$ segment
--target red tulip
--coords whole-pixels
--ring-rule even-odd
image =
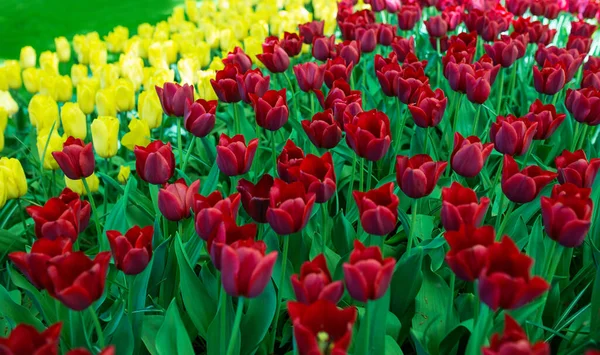
[[[398,215],[397,211],[399,203],[399,199],[394,193],[394,184],[391,182],[366,192],[354,191],[353,196],[358,208],[361,224],[365,232],[373,235],[384,236],[392,232],[395,228]]]
[[[549,95],[553,95],[559,92],[564,87],[566,80],[565,68],[562,65],[558,64],[553,65],[545,64],[541,71],[535,65],[533,68],[533,77],[535,90],[540,93]]]
[[[210,253],[212,262],[217,270],[221,270],[221,265],[223,251],[223,247],[232,245],[237,242],[240,242],[237,244],[253,244],[256,236],[257,230],[256,224],[249,224],[238,226],[233,219],[220,224],[217,228],[214,238],[209,239],[207,243],[207,249]]]
[[[495,149],[502,154],[513,155],[521,155],[527,152],[529,148],[537,130],[538,124],[537,122],[533,122],[525,118],[518,118],[513,115],[509,115],[505,117],[501,116],[497,116],[496,122],[491,125],[490,132],[490,139],[494,144]]]
[[[510,155],[504,155],[502,175],[502,190],[508,199],[516,203],[526,203],[534,200],[539,194],[542,188],[544,187],[557,177],[557,174],[549,171],[545,171],[537,166],[529,166],[520,171],[516,162]]]
[[[184,113],[184,125],[186,129],[195,136],[201,138],[206,136],[211,132],[215,125],[216,119],[216,112],[218,101],[216,100],[207,101],[203,99],[199,99],[194,102],[186,101]]]
[[[573,184],[567,183],[562,185],[555,185],[550,198],[543,196],[541,200],[542,216],[545,229],[549,237],[565,247],[577,247],[582,244],[590,228],[593,208],[593,204],[590,198],[591,188],[580,188]]]
[[[471,64],[463,63],[458,63],[450,62],[445,65],[444,74],[448,81],[450,88],[455,91],[462,93],[467,93],[467,75],[475,76],[475,72],[474,68]],[[450,53],[450,50],[447,52]]]
[[[353,68],[353,63],[346,65],[345,59],[338,57],[334,59],[328,59],[324,69],[324,81],[327,87],[331,89],[335,80],[341,79],[349,83]]]
[[[243,175],[249,171],[253,161],[258,145],[258,139],[251,139],[246,147],[246,144],[244,136],[239,134],[232,137],[231,138],[224,134],[221,134],[218,144],[216,148],[217,152],[217,165],[222,173],[228,176],[232,176]]]
[[[267,223],[267,211],[270,202],[269,193],[274,181],[272,176],[268,174],[264,174],[256,184],[253,184],[249,181],[241,178],[238,183],[237,190],[241,196],[241,201],[244,209],[256,223]]]
[[[479,280],[478,291],[482,302],[495,311],[501,308],[505,310],[509,310],[518,308],[530,302],[548,290],[549,284],[539,276],[531,277],[530,273],[530,269],[533,263],[533,259],[526,255],[521,253],[511,238],[505,236],[500,243],[495,243],[488,248],[487,259],[486,265],[481,272],[479,276]]]
[[[192,208],[194,200],[194,195],[197,194],[200,184],[200,180],[197,180],[188,187],[188,186],[182,177],[173,184],[165,184],[165,186],[158,191],[158,205],[159,209],[165,218],[171,221],[178,221],[190,217],[190,209]]]
[[[490,346],[482,348],[483,355],[521,354],[544,355],[550,355],[551,353],[550,345],[542,341],[532,344],[527,340],[527,335],[515,320],[507,313],[505,313],[505,322],[503,334],[494,333],[490,341]]]
[[[440,16],[431,16],[428,20],[424,21],[426,28],[427,32],[431,37],[438,38],[446,36],[448,29],[448,23]]]
[[[581,84],[581,88],[592,88],[598,90],[600,90],[600,70],[593,72],[589,70],[584,70],[583,73]]]
[[[425,74],[423,66],[419,65],[404,64],[398,74],[393,79],[392,88],[400,101],[408,105],[413,104],[417,102],[422,91],[429,89],[429,79]],[[428,92],[432,90],[428,90]]]
[[[413,36],[409,38],[395,37],[391,45],[394,53],[395,53],[399,62],[403,62],[407,57],[409,53],[415,53],[414,40]]]
[[[391,140],[390,122],[388,116],[383,112],[375,110],[358,113],[349,123],[345,124],[346,138],[347,143],[355,152],[359,156],[371,161],[376,161],[382,159],[386,154],[390,146]]]
[[[280,154],[277,159],[277,172],[279,177],[286,182],[291,182],[295,181],[295,177],[289,173],[290,168],[300,165],[305,156],[303,150],[297,146],[293,141],[288,139]]]
[[[477,136],[472,136],[465,138],[457,132],[455,132],[454,139],[454,146],[450,160],[452,169],[461,176],[468,177],[474,177],[479,174],[492,151],[494,147],[494,143],[488,143],[482,144],[480,140]]]
[[[151,184],[160,185],[164,184],[173,176],[175,168],[175,159],[170,142],[166,144],[159,140],[155,140],[146,147],[136,146],[134,152],[136,159],[136,170],[138,175],[145,181]]]
[[[329,149],[333,148],[338,144],[342,137],[342,131],[338,124],[336,123],[331,109],[328,109],[323,112],[317,112],[312,118],[312,120],[305,120],[301,121],[302,126],[309,139],[316,147],[320,148]]]
[[[213,89],[220,101],[227,103],[235,103],[241,101],[240,91],[237,80],[237,75],[243,75],[243,73],[238,65],[234,64],[228,64],[221,70],[217,70],[215,78],[210,80]]]
[[[578,36],[587,37],[591,38],[595,32],[598,28],[598,26],[596,25],[590,24],[582,20],[578,20],[580,21],[572,21],[571,24],[571,28],[570,35],[573,36]]]
[[[82,140],[72,137],[68,137],[63,146],[63,150],[61,151],[52,152],[52,155],[64,173],[69,179],[76,180],[89,177],[94,173],[95,163],[94,153],[92,147],[92,143],[84,144]]]
[[[380,84],[383,94],[390,97],[396,96],[396,88],[395,84],[398,77],[402,75],[402,69],[397,62],[392,62],[394,63],[386,64],[379,68],[376,68],[376,75]],[[376,61],[379,58],[375,58]]]
[[[335,45],[335,52],[337,57],[341,57],[346,62],[346,66],[351,64],[356,66],[360,60],[361,56],[361,48],[358,42],[354,40],[350,41],[351,40],[347,40],[343,42]]]
[[[314,38],[322,37],[324,30],[324,21],[314,21],[305,23],[298,26],[300,36],[303,38],[303,43],[308,44],[312,44]]]
[[[386,1],[384,0],[365,0],[365,3],[370,5],[372,10],[376,12],[380,12],[384,10],[385,10],[386,6],[385,7]]]
[[[540,21],[533,21],[532,22],[530,18],[520,17],[512,22],[513,26],[515,32],[522,34],[527,33],[532,44],[533,43],[547,45],[551,42],[556,34],[556,29],[552,29],[547,25],[542,24]]]
[[[243,74],[238,74],[236,77],[237,84],[239,89],[240,96],[243,101],[247,103],[251,103],[250,94],[254,94],[261,97],[269,90],[270,84],[270,77],[268,76],[264,77],[259,68],[250,70]]]
[[[472,189],[463,186],[457,182],[453,182],[450,188],[442,188],[442,201],[441,218],[443,227],[448,231],[455,231],[460,229],[462,224],[478,227],[482,224],[490,204],[490,198],[484,197],[478,202],[477,196]]]
[[[72,252],[72,244],[70,239],[59,237],[53,240],[43,238],[34,241],[29,253],[21,252],[13,252],[9,254],[9,258],[15,265],[29,280],[37,289],[46,289],[51,285],[47,270],[49,260],[57,256]],[[53,292],[50,288],[49,292]]]
[[[544,45],[539,45],[535,57],[537,63],[544,68],[548,67],[553,68],[559,65],[564,69],[565,75],[565,82],[571,81],[580,67],[585,57],[585,54],[581,54],[575,49],[568,50],[568,49],[551,46],[547,47]]]
[[[312,54],[315,59],[323,61],[336,57],[335,35],[331,35],[333,36],[327,37],[321,36],[313,38],[312,47]]]
[[[531,0],[506,0],[506,9],[514,15],[520,17],[525,14],[526,11],[528,10],[531,3]]]
[[[137,226],[130,228],[123,236],[119,231],[113,230],[109,230],[106,234],[110,244],[116,267],[128,275],[136,275],[142,272],[147,266],[152,256],[152,244],[154,229],[152,225],[141,228]]]
[[[360,27],[355,29],[355,39],[360,46],[360,51],[366,53],[371,53],[376,49],[378,41],[377,28],[373,27],[366,28]]]
[[[424,86],[419,92],[417,102],[408,104],[408,108],[416,125],[424,128],[437,126],[443,117],[447,104],[447,99],[445,96],[443,91],[439,88],[434,91],[428,86]]]
[[[101,297],[104,291],[104,286],[110,258],[110,252],[101,252],[92,260],[82,252],[74,252],[57,256],[49,261],[48,272],[51,283],[52,292],[50,294],[69,308],[76,311],[84,310]]]
[[[80,196],[69,189],[65,188],[59,197],[50,198],[43,206],[27,206],[26,211],[33,219],[35,223],[35,234],[38,239],[43,238],[53,240],[59,237],[65,237],[69,239],[73,242],[77,240],[79,234],[87,228],[90,217],[90,206],[89,202],[80,200]]]
[[[412,198],[420,198],[431,194],[436,185],[439,178],[447,166],[447,162],[434,162],[430,156],[425,154],[420,154],[409,158],[405,156],[397,156],[396,161],[396,179],[401,190],[408,196]]]
[[[469,282],[476,280],[486,265],[489,247],[494,244],[495,238],[495,232],[493,227],[489,226],[485,226],[478,228],[470,224],[461,224],[459,229],[445,232],[444,236],[450,247],[450,249],[447,253],[445,258],[446,262],[458,278]]]
[[[360,302],[366,302],[369,300],[376,300],[383,297],[389,286],[394,270],[396,262],[392,257],[384,259],[380,248],[375,246],[369,247],[365,247],[360,241],[354,240],[354,249],[350,255],[349,262],[343,264],[344,275],[344,279],[348,292],[352,298]]]
[[[290,64],[290,59],[288,54],[279,44],[267,45],[263,45],[263,53],[256,56],[264,65],[267,69],[273,73],[280,73],[286,71]]]
[[[390,46],[393,41],[393,40],[396,35],[397,29],[395,28],[397,27],[390,24],[378,24],[377,29],[377,43],[378,43],[384,46]]]
[[[320,300],[326,300],[336,305],[343,295],[344,290],[342,281],[333,281],[326,262],[324,254],[319,254],[311,261],[304,262],[301,267],[300,275],[296,274],[292,275],[291,280],[295,295],[298,302],[309,305]]]
[[[336,179],[332,157],[330,152],[327,152],[321,157],[311,154],[306,155],[300,164],[289,169],[289,173],[294,176],[294,180],[302,183],[308,193],[314,193],[316,198],[315,203],[325,203],[332,197],[336,190]]]
[[[568,110],[576,121],[592,126],[600,125],[600,90],[593,88],[585,88],[576,90],[568,89],[566,96],[565,105]]]
[[[6,338],[0,337],[0,353],[4,355],[54,355],[59,354],[58,349],[60,341],[60,334],[63,323],[59,322],[50,326],[42,332],[38,332],[35,327],[24,323],[17,325]]]
[[[555,162],[558,172],[558,180],[560,184],[571,183],[579,187],[587,188],[591,188],[600,169],[600,158],[594,158],[588,161],[585,152],[582,150],[578,150],[572,153],[566,150],[564,150],[560,156],[556,157]]]
[[[545,105],[538,99],[531,104],[531,105],[528,113],[523,117],[532,122],[537,122],[537,128],[533,139],[540,140],[548,139],[557,129],[566,117],[566,114],[558,114],[554,105],[551,104]]]
[[[351,342],[353,325],[356,319],[357,312],[355,307],[350,307],[343,309],[339,309],[334,303],[323,299],[309,305],[304,304],[300,302],[288,302],[287,305],[289,314],[293,324],[293,329],[295,341],[300,355],[313,355],[326,353],[335,354],[346,354]]]
[[[194,203],[193,207],[195,215],[195,226],[197,234],[203,239],[207,241],[213,238],[220,224],[233,220],[234,221],[237,217],[240,201],[240,194],[236,193],[224,198],[218,190],[205,197],[197,193],[194,197]]]
[[[302,50],[303,38],[295,33],[284,32],[284,38],[278,43],[285,51],[289,57],[294,57],[300,54]]]
[[[298,64],[293,67],[293,70],[297,79],[298,85],[301,90],[307,92],[313,91],[321,88],[323,84],[324,80],[324,75],[325,65],[319,65],[313,62],[306,62],[304,63]]]
[[[261,97],[254,94],[250,94],[250,98],[254,109],[257,123],[261,127],[271,131],[275,131],[281,128],[288,121],[289,113],[286,98],[286,90],[285,88],[279,91],[269,90]]]
[[[275,251],[265,255],[266,246],[263,241],[239,241],[229,245],[224,245],[222,250],[221,259],[221,278],[224,289],[231,296],[253,298],[259,296],[270,281],[274,265],[277,259],[277,252]]]
[[[560,11],[560,7],[559,3],[553,0],[539,0],[535,1],[531,1],[530,10],[533,15],[538,16],[542,16],[548,19],[552,20],[557,18]]]
[[[170,116],[182,117],[184,113],[184,107],[187,100],[194,101],[194,89],[193,85],[184,84],[183,86],[173,82],[168,82],[163,85],[163,87],[155,86],[156,91],[160,100],[164,113]]]
[[[275,179],[274,184],[270,190],[270,205],[267,211],[267,220],[273,230],[280,235],[289,235],[297,232],[303,229],[310,218],[311,214],[316,198],[314,192],[305,192],[304,185],[300,182],[287,183],[279,179]]]
[[[516,60],[523,56],[521,55],[520,57],[521,49],[524,53],[525,46],[522,42],[513,39],[509,36],[502,35],[500,40],[495,41],[492,45],[484,44],[485,51],[492,59],[494,64],[500,65],[504,68],[511,67]]]
[[[443,10],[441,15],[443,20],[447,23],[449,31],[453,31],[457,28],[459,24],[463,22],[464,12],[464,8],[461,6],[450,6]]]
[[[567,42],[566,49],[569,50],[576,50],[580,54],[585,54],[589,53],[591,48],[592,42],[592,38],[582,36],[578,36],[570,35]]]
[[[398,17],[398,26],[401,30],[406,31],[412,30],[417,22],[421,19],[421,8],[417,5],[412,5],[408,4],[400,7],[397,17]]]
[[[499,7],[490,11],[485,11],[474,9],[468,12],[465,17],[464,21],[468,31],[476,31],[484,41],[493,41],[497,39],[498,35],[508,29],[513,15],[505,11],[503,7]]]
[[[243,74],[251,70],[252,66],[252,60],[240,47],[236,46],[233,51],[228,53],[226,57],[222,60],[224,65],[237,65],[241,74]]]
[[[335,120],[342,129],[344,129],[344,117],[347,111],[352,119],[357,113],[362,111],[362,92],[358,90],[351,90],[350,85],[342,79],[337,79],[334,82],[326,98],[320,90],[316,90],[315,93],[321,106],[324,110],[329,109],[333,110]]]

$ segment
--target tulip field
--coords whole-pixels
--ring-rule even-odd
[[[38,33],[32,43],[0,58],[0,355],[262,354],[323,355],[475,354],[500,355],[600,354],[600,168],[600,0],[184,0],[158,23],[151,3],[122,26],[61,35]],[[101,13],[118,12],[116,1],[110,1]]]

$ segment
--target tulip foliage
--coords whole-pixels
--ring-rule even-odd
[[[135,33],[119,26],[102,38],[96,32],[55,40],[55,50],[37,54],[33,47],[23,47],[19,59],[0,63],[0,339],[0,354],[487,354],[580,354],[600,346],[600,276],[597,271],[600,242],[600,129],[600,1],[430,0],[186,1],[164,23],[140,25]]]

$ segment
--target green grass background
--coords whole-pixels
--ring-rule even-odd
[[[0,0],[0,58],[9,59],[15,59],[19,57],[20,48],[26,45],[30,45],[34,47],[39,55],[43,50],[54,50],[54,38],[62,35],[71,40],[74,34],[96,31],[102,36],[106,35],[109,31],[117,25],[123,25],[134,31],[140,23],[147,22],[153,24],[168,17],[174,7],[184,0]]]

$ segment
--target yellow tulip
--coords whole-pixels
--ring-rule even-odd
[[[61,111],[61,120],[65,135],[70,136],[84,140],[87,135],[87,125],[86,116],[81,109],[77,103],[67,102],[62,106]]]
[[[154,71],[147,81],[146,79],[143,87],[147,90],[155,91],[155,86],[163,86],[165,82],[170,82],[174,81],[174,71],[169,69],[159,68]]]
[[[8,121],[8,112],[2,107],[0,107],[0,152],[4,149],[5,137],[6,136],[4,136]]]
[[[7,187],[5,181],[4,173],[0,170],[0,208],[2,208],[5,206],[7,199]]]
[[[23,70],[22,74],[24,86],[29,93],[34,94],[38,93],[40,88],[41,74],[41,69],[30,67],[32,68],[27,68]]]
[[[37,139],[37,145],[38,153],[41,159],[43,159],[43,168],[49,170],[55,170],[59,168],[58,164],[52,155],[52,152],[62,151],[63,147],[64,139],[57,133],[56,128],[50,132],[39,133]]]
[[[111,52],[115,53],[119,53],[123,51],[124,45],[129,37],[129,31],[126,27],[120,26],[116,26],[108,35],[103,38],[107,44],[107,49]]]
[[[232,49],[235,44],[236,40],[235,36],[233,32],[230,28],[225,28],[220,31],[220,49],[223,51],[228,51]]]
[[[159,127],[162,122],[163,112],[161,104],[157,94],[154,89],[148,89],[150,90],[141,92],[138,98],[138,105],[137,109],[140,119],[146,122],[150,130]]]
[[[120,71],[118,65],[114,64],[104,64],[98,68],[94,74],[94,76],[99,78],[101,88],[106,88],[114,85],[120,75]]]
[[[91,45],[89,51],[89,64],[92,71],[95,74],[97,70],[101,70],[107,64],[108,60],[108,55],[107,50],[105,45],[101,43],[96,43]]]
[[[74,86],[77,86],[84,78],[88,78],[89,73],[88,72],[88,68],[86,65],[78,64],[73,64],[71,68],[71,79]]]
[[[216,6],[214,2],[210,1],[201,1],[199,7],[199,11],[201,15],[207,16],[211,16],[217,12]]]
[[[244,52],[250,56],[252,60],[257,66],[261,67],[264,65],[259,61],[256,56],[257,55],[262,53],[262,40],[256,37],[248,37],[243,40],[243,44]]]
[[[21,48],[20,57],[20,64],[22,68],[28,68],[35,67],[36,65],[36,53],[34,48],[30,46],[26,46],[26,47]]]
[[[249,31],[250,37],[254,37],[258,39],[262,39],[266,38],[269,34],[268,24],[264,21],[260,20],[259,22],[256,22],[251,25]]]
[[[209,66],[209,69],[212,70],[216,71],[221,70],[225,67],[224,63],[223,63],[221,58],[217,57],[213,57],[212,61]]]
[[[249,28],[248,24],[244,18],[238,15],[233,18],[234,19],[230,19],[230,27],[234,36],[236,40],[241,40],[247,36]]]
[[[202,70],[198,72],[198,81],[196,86],[198,93],[199,97],[205,100],[216,100],[217,98],[216,94],[210,82],[210,80],[215,78],[216,72],[213,70]]]
[[[57,98],[56,96],[57,101],[62,102],[71,101],[73,94],[73,85],[71,79],[67,74],[63,76],[57,76],[56,83],[56,90]]]
[[[27,180],[22,166],[19,160],[14,158],[1,157],[0,160],[0,170],[2,170],[4,174],[5,185],[7,188],[7,199],[15,199],[24,196],[27,192]]]
[[[53,52],[49,51],[45,51],[40,54],[39,60],[40,68],[45,71],[52,74],[59,74],[58,67],[59,60],[57,54]]]
[[[0,67],[0,91],[8,91],[9,88],[8,81],[5,68],[4,67]]]
[[[146,147],[150,142],[150,130],[148,124],[145,120],[137,119],[133,118],[130,122],[128,126],[129,132],[124,135],[121,140],[121,144],[133,152],[135,146],[139,146]]]
[[[205,40],[210,47],[214,49],[218,48],[220,44],[219,40],[221,39],[219,37],[220,33],[217,28],[213,24],[209,23],[206,23],[202,25],[202,30],[204,31],[205,35]]]
[[[166,54],[166,59],[168,64],[172,64],[176,63],[179,50],[177,43],[171,40],[164,42],[163,47],[164,45],[164,50]]]
[[[168,68],[167,60],[167,56],[164,47],[161,42],[153,42],[148,49],[148,59],[151,66],[158,68]]]
[[[133,84],[129,79],[120,78],[115,82],[114,89],[115,95],[116,107],[119,112],[124,112],[132,110],[135,106],[135,89]]]
[[[99,116],[98,118],[94,119],[91,125],[92,136],[94,149],[99,156],[105,158],[109,158],[116,155],[118,148],[118,143],[119,121],[116,117],[106,116]]]
[[[21,67],[19,61],[13,60],[8,60],[3,63],[3,67],[5,72],[7,82],[9,88],[16,90],[22,88]]]
[[[128,54],[126,55],[121,55],[119,63],[120,63],[120,70],[123,78],[130,80],[134,86],[134,91],[138,91],[143,83],[144,77],[144,63],[142,59],[132,54]]]
[[[117,179],[121,184],[126,184],[131,172],[131,168],[128,166],[120,166],[120,169],[118,174]]]
[[[211,58],[210,47],[206,42],[202,41],[196,43],[196,58],[198,58],[199,64],[202,68],[206,67],[210,64]]]
[[[143,23],[139,25],[138,24],[137,31],[138,35],[142,38],[150,38],[153,36],[154,30],[154,26],[153,26],[148,23]]]
[[[81,195],[87,195],[87,192],[83,183],[82,179],[72,180],[65,176],[65,184],[68,188],[77,193]],[[98,191],[100,183],[99,179],[95,173],[86,178],[85,179],[88,186],[90,190],[90,193],[94,193]]]
[[[116,116],[117,112],[115,92],[114,87],[107,88],[101,89],[96,92],[95,100],[97,111],[99,116]]]
[[[188,83],[186,84],[194,85],[197,81],[197,72],[200,68],[198,61],[192,58],[183,58],[178,61],[177,66],[180,76],[181,80],[180,81],[181,84]]]
[[[87,80],[82,82],[77,85],[77,103],[82,112],[87,115],[91,114],[94,110],[96,97],[96,90],[94,85],[90,84],[90,80]]]
[[[65,37],[61,36],[62,37],[57,37],[54,39],[56,51],[58,58],[60,62],[69,62],[71,57],[71,50],[70,45],[68,41]]]
[[[186,0],[185,3],[185,7],[186,13],[190,21],[196,22],[199,18],[199,13],[196,0]]]
[[[54,99],[47,95],[35,94],[30,101],[28,108],[31,125],[36,127],[39,135],[47,134],[52,128],[54,125],[54,131],[56,132],[60,126],[58,105]]]

